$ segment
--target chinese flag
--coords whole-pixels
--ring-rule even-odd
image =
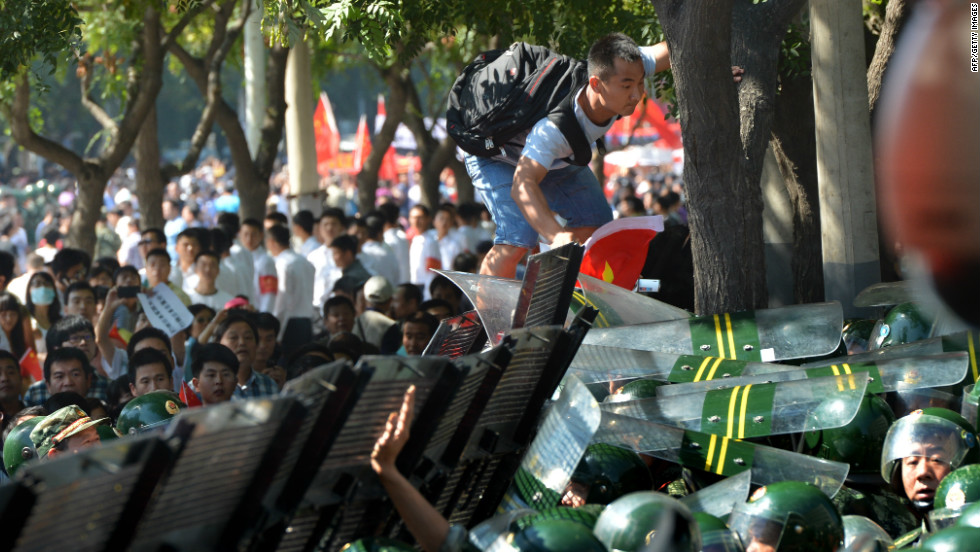
[[[663,217],[658,216],[630,217],[615,220],[600,227],[586,242],[580,272],[626,289],[632,290],[638,280],[645,262],[649,243],[663,228]]]
[[[334,116],[332,106],[325,92],[322,92],[314,114],[314,124],[315,144],[317,155],[317,163],[318,173],[322,176],[328,176],[330,167],[330,161],[339,155],[340,135]]]
[[[132,332],[124,329],[119,329],[115,322],[109,333],[109,337],[117,342],[121,343],[122,348],[127,348],[129,340],[131,338]]]
[[[372,148],[366,120],[366,115],[361,115],[357,129],[353,159],[353,166],[352,168],[354,173],[360,172],[366,159],[370,153]]]
[[[24,354],[19,361],[22,376],[28,376],[35,382],[43,380],[43,371],[38,359],[36,352],[31,348],[27,348]]]
[[[180,400],[189,407],[194,407],[203,406],[203,404],[198,396],[186,381],[182,381],[179,395]]]
[[[394,182],[398,176],[398,172],[395,148],[393,146],[389,146],[382,161],[378,176],[380,180],[386,180]]]

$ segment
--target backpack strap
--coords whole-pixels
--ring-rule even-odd
[[[563,159],[570,164],[580,166],[587,166],[592,158],[591,143],[587,140],[584,131],[574,115],[574,108],[577,97],[585,85],[577,87],[562,101],[558,108],[551,112],[548,117],[559,129],[568,141],[573,153],[572,157]]]

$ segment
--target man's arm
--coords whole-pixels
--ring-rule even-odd
[[[654,73],[658,73],[668,69],[672,66],[671,65],[668,47],[666,41],[664,41],[650,46],[653,50],[654,55],[656,62]]]
[[[526,156],[522,156],[515,171],[511,194],[513,199],[530,225],[541,235],[544,240],[556,247],[572,241],[572,234],[564,229],[555,218],[555,214],[549,207],[546,199],[540,188],[540,183],[548,172],[547,168]]]

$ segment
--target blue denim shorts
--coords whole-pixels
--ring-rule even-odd
[[[496,226],[494,243],[532,249],[537,245],[539,238],[537,231],[527,222],[511,195],[515,166],[499,160],[466,154],[465,165],[475,188],[480,191]],[[568,228],[600,226],[612,220],[612,212],[604,195],[600,184],[589,167],[571,165],[549,171],[539,185],[546,198],[550,209],[566,219]]]

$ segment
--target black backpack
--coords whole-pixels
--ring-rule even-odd
[[[573,151],[573,157],[564,160],[570,164],[585,166],[591,161],[591,145],[574,116],[575,95],[588,80],[586,63],[554,52],[544,47],[517,42],[505,50],[493,50],[482,53],[463,70],[450,91],[446,118],[448,133],[465,152],[482,157],[492,157],[500,154],[502,146],[516,135],[528,130],[541,119],[547,117],[556,124],[568,141]]]

